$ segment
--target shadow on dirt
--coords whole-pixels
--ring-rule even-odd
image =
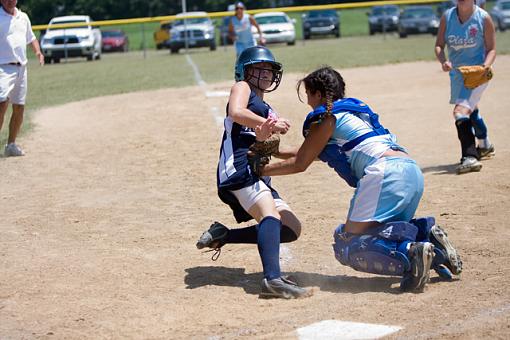
[[[425,173],[432,173],[435,175],[443,175],[456,174],[456,168],[458,164],[449,164],[447,165],[440,165],[421,168],[422,172]]]
[[[398,284],[400,281],[400,277],[360,277],[344,275],[327,275],[315,273],[295,272],[286,272],[285,275],[291,276],[300,286],[307,287],[318,287],[322,291],[352,293],[377,292],[383,292],[395,294],[401,293]],[[247,294],[260,294],[260,283],[263,277],[261,273],[254,273],[246,274],[244,268],[233,268],[209,266],[199,267],[187,268],[184,280],[187,289],[193,289],[209,285],[237,287],[243,288]]]

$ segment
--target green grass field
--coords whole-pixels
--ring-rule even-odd
[[[71,59],[67,62],[39,67],[32,55],[29,64],[29,86],[27,102],[27,114],[22,133],[30,128],[30,112],[38,109],[94,97],[145,90],[195,85],[194,75],[182,50],[179,55],[172,55],[166,50],[149,50],[145,53],[139,51],[120,53],[104,54],[100,61],[88,62],[84,59]],[[345,37],[339,39],[331,38],[319,38],[305,41],[299,40],[295,46],[277,45],[270,46],[277,59],[283,63],[285,72],[305,73],[325,63],[337,68],[344,68],[422,60],[435,60],[433,50],[435,39],[432,35],[411,36],[406,39],[399,39],[396,34],[388,35]],[[210,52],[207,48],[190,50],[189,54],[199,69],[204,80],[209,83],[233,79],[233,69],[235,58],[233,47],[218,47],[218,51]],[[510,33],[497,32],[498,54],[510,54]],[[0,144],[5,141],[10,109],[0,132]]]

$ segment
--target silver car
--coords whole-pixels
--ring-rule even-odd
[[[406,38],[408,34],[429,34],[436,35],[439,27],[439,19],[431,6],[407,6],[400,15],[398,30],[400,38]]]
[[[498,0],[493,7],[490,13],[497,29],[501,31],[505,31],[506,29],[510,27],[510,0]]]

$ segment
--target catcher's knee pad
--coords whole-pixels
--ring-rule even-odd
[[[351,267],[356,270],[375,274],[401,276],[406,272],[410,270],[410,261],[407,252],[403,252],[401,245],[415,240],[417,231],[417,227],[411,223],[405,222],[390,222],[380,227],[370,230],[370,234],[358,235],[348,233],[343,231],[344,226],[343,224],[336,228],[334,235],[334,243],[333,245],[335,256],[340,263]]]

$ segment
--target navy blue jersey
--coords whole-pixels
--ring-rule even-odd
[[[217,171],[217,185],[219,189],[236,190],[252,185],[262,178],[266,184],[270,185],[270,178],[266,177],[260,178],[251,172],[248,164],[247,153],[249,148],[256,140],[254,129],[235,123],[228,114],[228,104],[227,106],[227,115],[224,121],[224,128]],[[270,106],[266,103],[252,90],[249,99],[247,108],[261,117],[266,118],[273,112]]]

